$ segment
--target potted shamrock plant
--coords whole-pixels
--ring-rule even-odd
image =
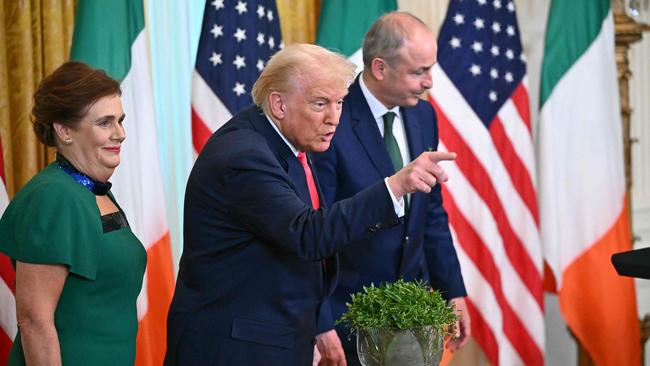
[[[457,318],[453,305],[447,303],[438,291],[433,291],[422,282],[407,282],[399,279],[396,283],[385,283],[378,287],[374,286],[364,287],[363,291],[352,295],[351,302],[347,304],[348,309],[338,321],[349,325],[357,337],[357,349],[360,361],[365,366],[430,366],[439,364],[443,351],[443,341],[446,336],[453,334]]]

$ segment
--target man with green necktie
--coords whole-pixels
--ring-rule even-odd
[[[438,130],[436,116],[431,104],[420,99],[421,95],[432,86],[431,70],[436,62],[437,47],[433,33],[422,21],[410,14],[402,12],[391,12],[379,18],[366,34],[363,45],[364,72],[357,77],[344,101],[340,124],[328,150],[314,157],[315,170],[327,205],[349,197],[406,166],[423,152],[438,149]],[[402,223],[339,252],[341,269],[337,288],[321,310],[317,343],[321,356],[320,365],[358,365],[355,339],[349,339],[349,329],[342,325],[335,328],[334,323],[346,309],[345,303],[350,301],[350,295],[373,283],[393,282],[400,278],[426,281],[435,289],[440,290],[445,298],[454,303],[460,315],[457,336],[447,342],[447,346],[455,351],[467,341],[470,334],[470,322],[465,303],[466,291],[442,202],[440,185],[435,185],[430,193],[415,193],[405,197],[404,206],[406,214]]]

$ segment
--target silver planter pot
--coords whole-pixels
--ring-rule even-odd
[[[443,352],[443,335],[434,331],[431,326],[422,328],[406,330],[386,329],[358,329],[357,334],[357,349],[360,362],[365,366],[435,366],[439,365]]]

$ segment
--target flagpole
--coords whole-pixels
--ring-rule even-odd
[[[633,246],[638,237],[634,235],[632,222],[633,218],[631,201],[632,193],[632,165],[631,145],[638,142],[637,138],[631,138],[631,116],[633,109],[630,104],[629,89],[629,81],[632,77],[632,73],[629,67],[629,47],[643,38],[643,32],[650,31],[650,25],[636,21],[626,13],[626,2],[621,0],[613,0],[612,5],[615,27],[615,48],[618,78],[623,138],[626,193],[631,237]],[[641,365],[645,358],[644,352],[645,344],[650,336],[650,314],[646,314],[640,322],[641,334]],[[583,356],[587,353],[579,352],[579,356]],[[584,361],[579,358],[579,365]]]
[[[650,25],[637,22],[627,15],[625,2],[620,0],[616,0],[612,3],[615,26],[615,46],[618,77],[621,111],[623,134],[626,190],[630,228],[632,235],[632,241],[636,240],[632,230],[631,199],[632,176],[631,165],[631,145],[639,141],[635,138],[632,138],[630,132],[631,115],[633,110],[630,104],[629,91],[629,81],[632,77],[632,73],[629,67],[629,50],[631,45],[641,40],[645,31],[650,31]]]

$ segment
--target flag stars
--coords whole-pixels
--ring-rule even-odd
[[[495,9],[500,9],[502,6],[501,1],[499,0],[494,0],[492,4]]]
[[[491,68],[490,73],[490,77],[493,79],[497,79],[499,76],[498,70],[495,68]]]
[[[219,37],[219,36],[223,36],[223,26],[220,26],[216,24],[214,24],[210,32],[211,33],[212,33],[215,39]]]
[[[509,37],[511,37],[515,35],[515,30],[513,26],[512,25],[508,25],[506,29],[506,33],[507,33]]]
[[[513,12],[515,11],[515,6],[513,2],[511,0],[509,3],[508,1],[507,7],[506,5],[508,11],[512,13]]]
[[[458,25],[464,24],[464,16],[462,14],[458,13],[457,12],[453,18],[453,21]]]
[[[499,55],[500,53],[499,47],[495,45],[492,45],[490,49],[491,54],[495,57]]]
[[[476,41],[471,45],[472,50],[476,53],[479,53],[483,51],[483,47],[481,43]]]
[[[477,76],[481,74],[481,68],[479,65],[473,64],[472,64],[469,70],[470,72],[473,76]]]
[[[268,44],[271,49],[273,49],[275,46],[275,41],[274,37],[270,36],[268,39]]]
[[[245,12],[247,12],[247,3],[245,2],[239,1],[235,8],[240,16],[242,14]]]
[[[509,83],[513,82],[513,76],[511,72],[506,72],[504,76],[504,78],[508,84]]]
[[[524,52],[522,52],[519,57],[520,61],[523,63],[527,62],[526,61],[526,56],[522,53]]]
[[[496,102],[498,98],[497,93],[495,91],[491,90],[488,95],[488,99],[489,98],[491,102]]]
[[[246,35],[246,30],[241,28],[237,28],[235,33],[234,33],[233,37],[236,38],[238,43],[239,43],[247,38]]]
[[[238,70],[246,66],[245,59],[245,57],[238,55],[236,55],[234,62],[233,60],[233,65],[235,65],[237,69]]]
[[[475,27],[477,30],[482,29],[484,28],[485,24],[484,25],[484,20],[480,18],[476,18],[473,23]]]
[[[215,0],[211,3],[215,8],[215,10],[218,10],[224,8],[224,0]]]
[[[487,1],[485,0],[477,0],[478,4],[481,6],[486,5]]]
[[[262,33],[258,33],[257,36],[256,40],[257,40],[259,46],[262,46],[265,42],[265,35]]]
[[[260,19],[264,17],[266,13],[264,6],[260,5],[258,5],[257,12],[258,18]]]
[[[493,22],[492,27],[491,27],[493,32],[496,34],[501,32],[501,27],[500,23],[496,22]]]
[[[281,41],[278,47],[280,48],[278,49],[284,49],[284,43],[285,42]]]
[[[210,60],[213,66],[218,66],[216,65],[222,64],[222,57],[221,59],[222,54],[220,53],[213,52],[210,58]]]
[[[507,49],[506,53],[505,51],[505,56],[510,60],[512,60],[514,58],[514,54],[512,50],[511,49]]]
[[[236,81],[235,86],[232,90],[238,96],[240,96],[246,93],[245,89],[244,84],[237,82]]]
[[[257,70],[261,72],[263,70],[264,66],[264,62],[260,59],[258,59],[256,65]]]
[[[460,47],[461,45],[461,41],[460,39],[456,37],[452,37],[449,43],[453,49],[456,49]]]
[[[269,22],[273,21],[274,17],[273,12],[270,10],[268,10],[267,14],[267,18]]]

